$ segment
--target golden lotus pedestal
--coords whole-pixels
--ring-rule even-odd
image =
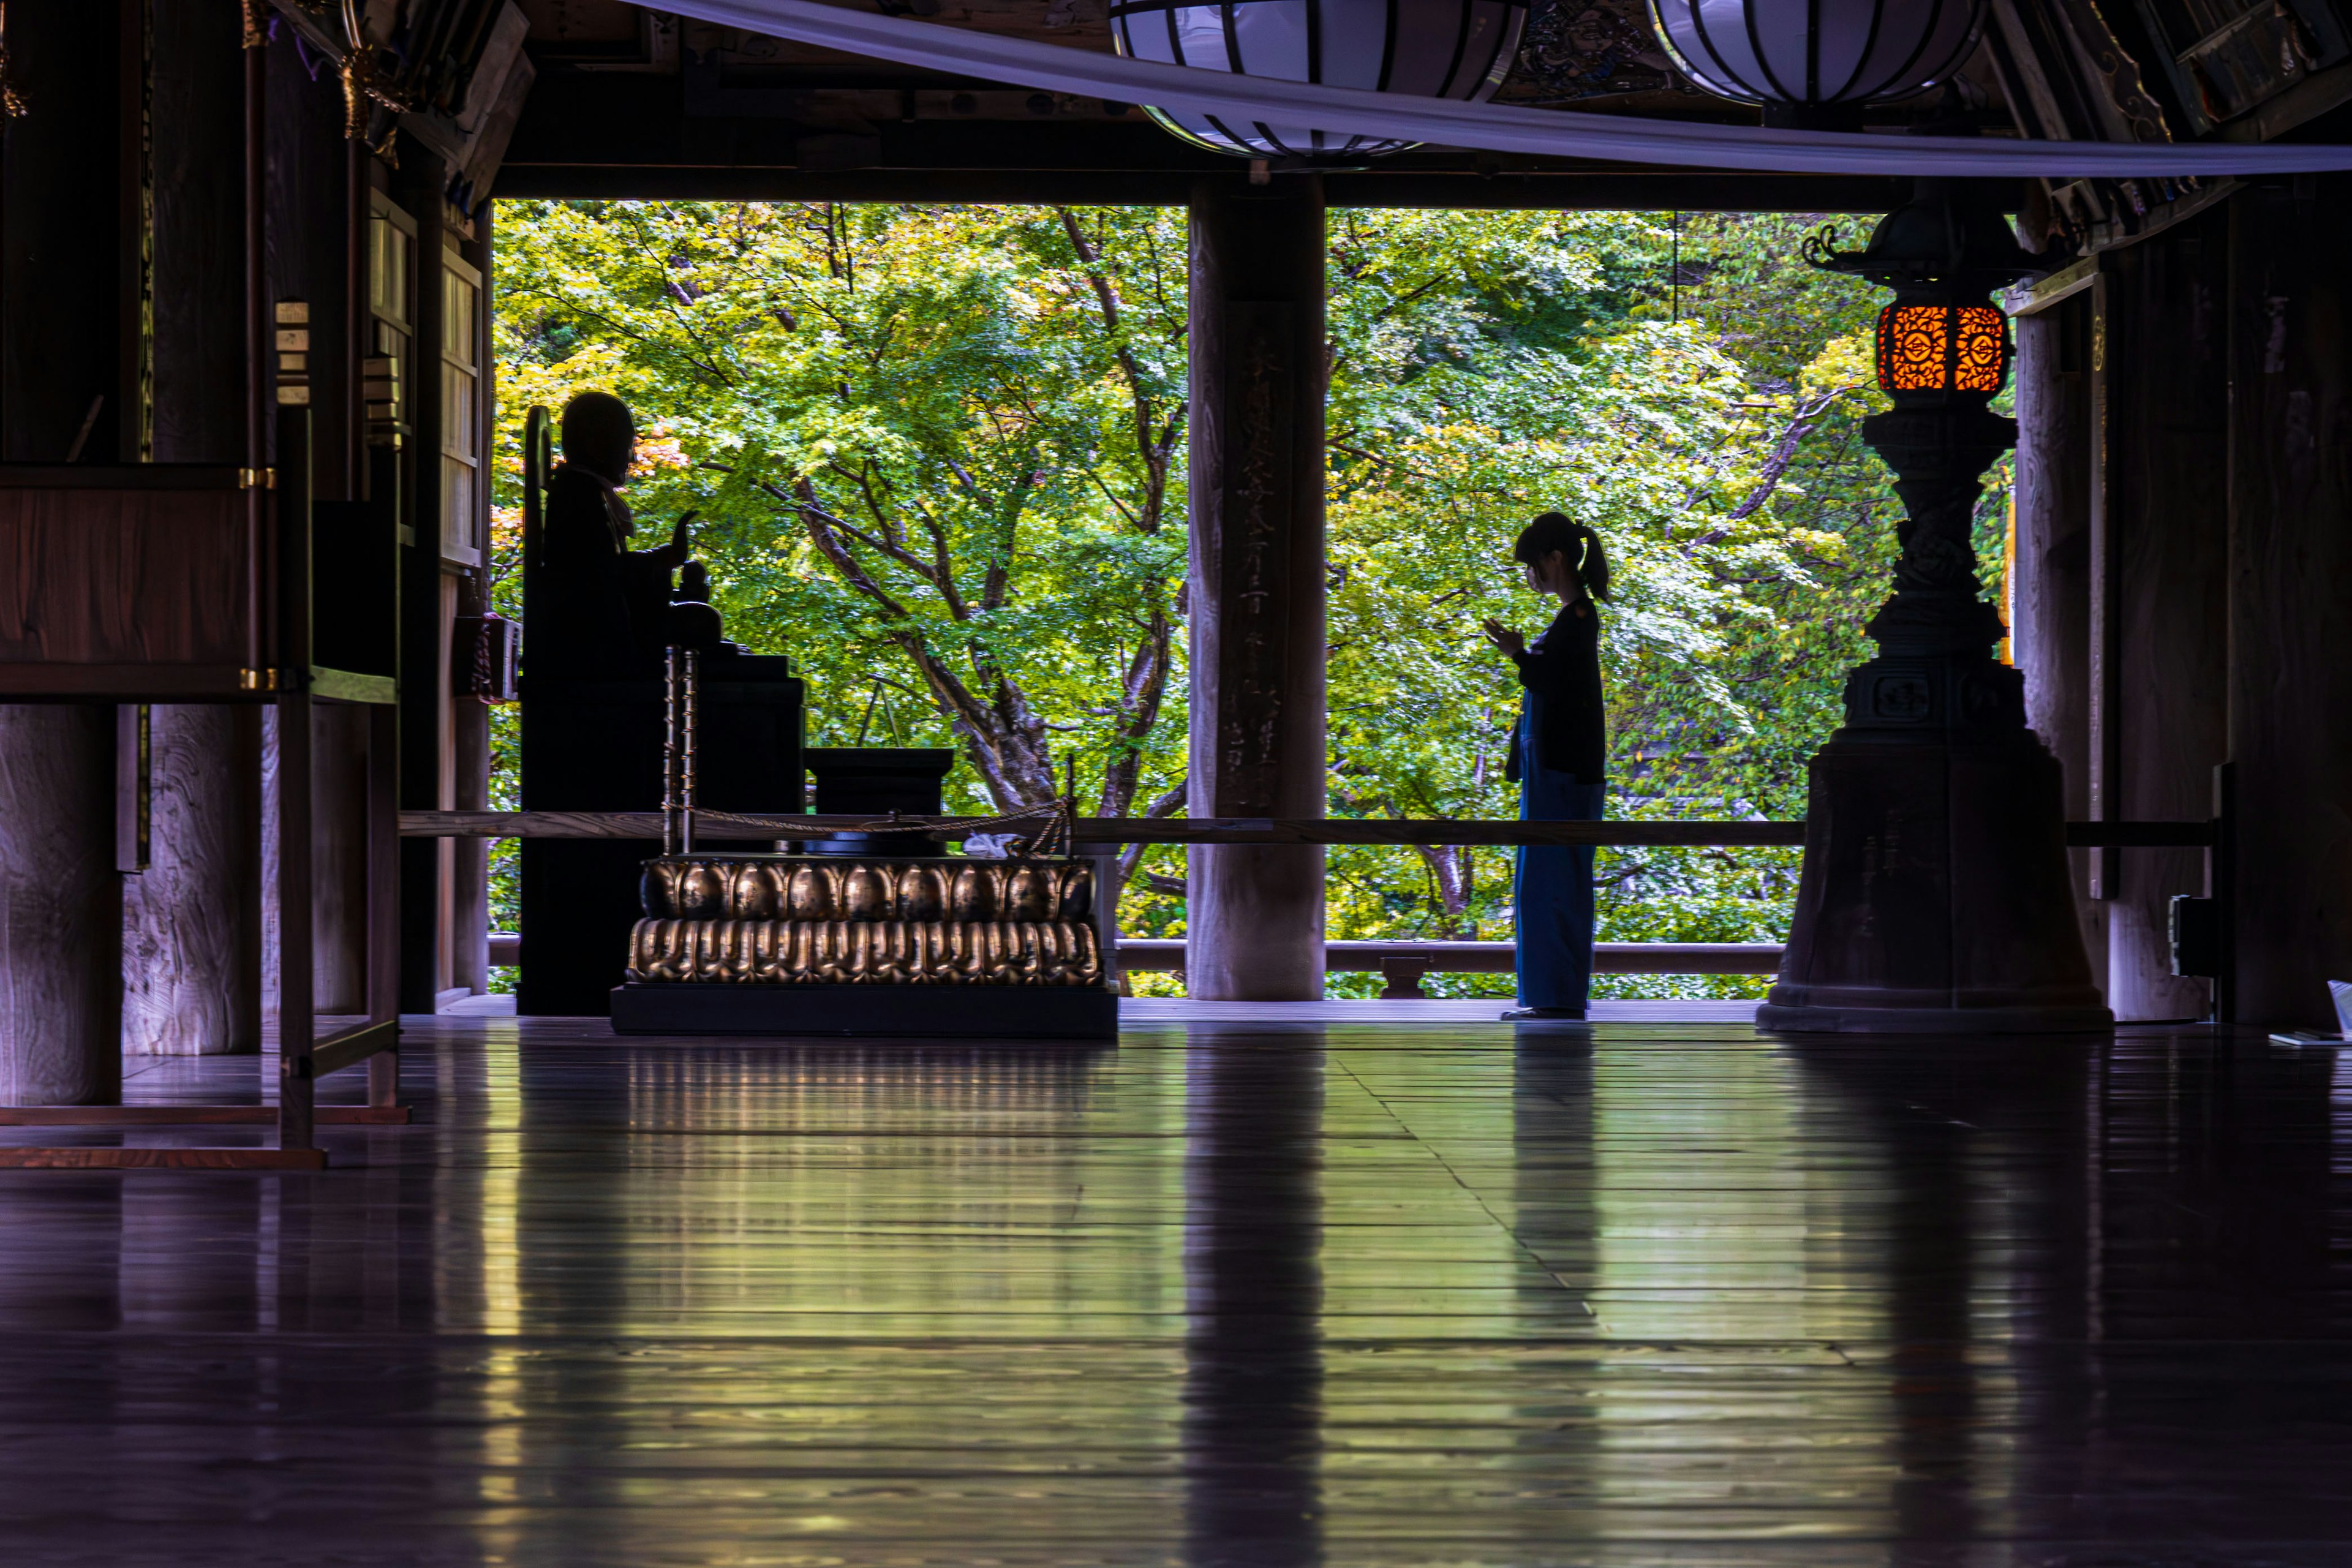
[[[747,1034],[771,1036],[941,1036],[1111,1040],[1117,1035],[1116,931],[1100,909],[1095,868],[1086,858],[997,860],[767,855],[686,856],[646,861],[641,892],[645,915],[633,929],[626,983],[611,993],[614,1028],[626,1034]]]

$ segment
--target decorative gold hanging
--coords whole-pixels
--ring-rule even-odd
[[[414,97],[402,89],[397,79],[382,71],[376,63],[377,48],[367,37],[364,22],[357,0],[342,0],[341,9],[348,47],[339,67],[345,101],[345,138],[359,141],[395,167],[398,162],[394,148],[398,129],[396,118],[379,142],[368,142],[367,133],[374,105],[381,105],[397,114],[413,111],[417,106]]]
[[[0,124],[23,117],[28,113],[27,106],[14,87],[5,37],[5,5],[0,3]]]

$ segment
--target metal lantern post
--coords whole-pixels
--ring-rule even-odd
[[[1971,526],[1985,469],[2016,441],[2015,422],[1990,410],[2009,370],[2007,321],[1989,300],[1990,289],[2050,265],[2023,252],[1983,185],[1922,178],[1912,201],[1885,218],[1861,253],[1808,247],[1815,264],[1866,277],[1896,292],[1879,320],[1876,370],[1894,406],[1864,422],[1864,438],[1894,471],[1904,512],[1894,593],[1867,626],[1880,652],[1848,676],[1843,725],[1810,763],[1805,859],[1790,938],[1759,1025],[1791,1032],[1986,1033],[2094,1030],[2111,1026],[2075,921],[2059,764],[2025,723],[2022,674],[1993,658],[2005,628],[1977,578]],[[1650,0],[1658,32],[1695,83],[1726,99],[1762,105],[1767,124],[1829,129],[1856,123],[1862,105],[1906,99],[1951,78],[1979,44],[1986,0]]]
[[[1988,406],[2006,381],[2011,351],[2005,316],[1987,299],[1990,289],[2047,265],[2021,250],[1997,206],[1963,182],[1921,179],[1916,199],[1884,220],[1863,252],[1839,252],[1820,239],[1807,248],[1814,264],[1866,277],[1897,293],[1877,325],[1877,378],[1895,406],[1864,421],[1864,437],[1894,470],[1904,511],[1894,592],[1867,626],[1880,655],[1854,669],[1846,683],[1844,722],[1811,763],[1805,864],[1789,947],[1759,1025],[1795,1032],[2002,1033],[2094,1030],[2110,1027],[2074,917],[2059,764],[2026,724],[2022,674],[1993,658],[2006,627],[1981,593],[1970,532],[1984,471],[2016,440],[2016,423]]]

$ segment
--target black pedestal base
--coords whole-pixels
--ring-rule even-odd
[[[715,1034],[783,1037],[944,1037],[1109,1041],[1118,1037],[1118,994],[1101,987],[836,984],[809,985],[631,984],[610,992],[614,1029],[620,1034],[709,1035]]]
[[[2029,730],[1998,725],[1908,735],[1852,725],[1833,738],[1811,762],[1805,863],[1794,921],[1779,979],[1757,1018],[1759,1028],[1793,1033],[1927,1035],[2059,1034],[2111,1030],[2081,939],[2066,853],[2059,765]]]
[[[638,890],[642,862],[661,851],[659,841],[525,839],[520,847],[520,959],[516,1010],[523,1016],[583,1016],[603,1012],[608,992],[625,978],[632,928],[641,913]],[[523,809],[561,811],[650,810],[663,799],[664,690],[658,679],[571,681],[534,671],[523,677],[520,738]],[[782,658],[755,656],[704,662],[698,740],[699,802],[704,807],[758,815],[793,813],[802,808],[802,686]]]

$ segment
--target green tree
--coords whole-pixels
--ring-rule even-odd
[[[904,738],[950,739],[973,765],[985,809],[1048,802],[1073,760],[1090,781],[1087,808],[1112,816],[1175,810],[1181,799],[1178,614],[1186,545],[1178,452],[1184,424],[1181,218],[1152,211],[613,203],[539,205],[507,228],[501,323],[508,354],[556,371],[560,388],[604,384],[629,399],[658,436],[632,500],[651,515],[694,507],[731,636],[796,658],[812,682],[814,736],[840,744],[860,738],[877,708]]]
[[[813,738],[846,744],[880,723],[894,739],[953,742],[973,764],[962,805],[1000,809],[1047,799],[1073,755],[1086,781],[1082,808],[1115,816],[1178,811],[1183,803],[1183,216],[1169,210],[520,203],[501,207],[501,421],[594,384],[629,397],[650,433],[631,498],[651,518],[695,507],[731,636],[795,658],[811,680]],[[1802,810],[1802,762],[1836,721],[1838,689],[1883,589],[1893,538],[1885,479],[1860,443],[1874,291],[1797,261],[1805,218],[1340,211],[1331,220],[1330,542],[1331,809],[1346,816],[1499,816],[1516,809],[1501,764],[1517,700],[1508,667],[1475,636],[1483,616],[1532,622],[1507,547],[1530,515],[1559,509],[1603,532],[1619,578],[1605,621],[1617,815],[1791,815]],[[1605,937],[1763,938],[1785,929],[1794,856],[1685,851],[1602,856]],[[1494,936],[1507,930],[1506,852],[1342,850],[1331,855],[1333,935]],[[1129,930],[1181,931],[1181,852],[1129,855]],[[1752,990],[1751,982],[1622,979],[1618,989]]]

